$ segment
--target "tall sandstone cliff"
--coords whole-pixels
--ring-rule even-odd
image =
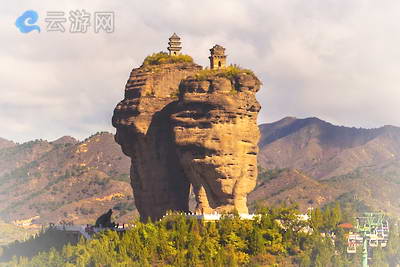
[[[201,71],[201,67],[193,63],[159,64],[150,68],[145,66],[133,70],[125,88],[125,97],[114,110],[113,124],[117,131],[115,138],[122,148],[123,152],[131,158],[131,183],[134,193],[136,205],[143,221],[148,218],[159,219],[169,210],[189,212],[188,198],[191,184],[195,194],[197,203],[196,212],[207,213],[229,211],[236,209],[241,213],[247,213],[246,199],[249,192],[254,188],[257,176],[257,160],[259,132],[256,121],[260,107],[255,97],[261,83],[253,74],[239,73],[228,77],[216,72],[201,78],[197,74]]]

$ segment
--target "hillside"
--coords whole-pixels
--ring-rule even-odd
[[[298,201],[304,208],[304,195],[309,198],[320,193],[320,199],[330,200],[337,199],[351,201],[356,200],[364,203],[372,208],[385,211],[394,215],[400,216],[400,202],[397,193],[400,189],[400,128],[392,126],[386,126],[375,129],[364,129],[336,126],[316,118],[298,119],[289,117],[274,123],[260,125],[261,134],[260,143],[259,164],[266,169],[285,168],[292,169],[291,173],[284,172],[276,179],[279,183],[271,181],[264,186],[258,186],[251,196],[252,199],[264,199],[273,203],[284,200]],[[299,179],[296,170],[309,179]],[[313,205],[317,204],[313,198],[307,204]],[[309,186],[310,181],[317,183],[313,186]],[[307,187],[307,194],[302,193]],[[281,187],[286,182],[286,188]]]
[[[259,164],[266,168],[295,168],[301,170],[317,179],[327,179],[334,176],[343,175],[355,170],[359,167],[377,165],[387,161],[398,160],[400,156],[400,128],[391,126],[387,126],[375,129],[364,129],[336,126],[316,118],[299,119],[291,118],[285,118],[277,122],[260,125],[261,135],[260,143]]]
[[[17,145],[14,142],[7,140],[3,138],[0,138],[0,149],[11,147]]]
[[[254,191],[249,194],[248,203],[251,210],[254,210],[257,205],[277,206],[277,205],[298,203],[301,211],[306,212],[307,208],[313,206],[321,206],[335,200],[335,199],[340,193],[340,191],[331,186],[327,185],[315,180],[298,170],[294,169],[273,169],[269,170],[261,170],[259,173],[259,177],[257,185]]]
[[[337,189],[341,194],[340,198],[351,198],[354,200],[362,201],[373,209],[380,210],[393,216],[400,216],[400,201],[399,197],[400,187],[400,160],[392,160],[394,161],[385,162],[377,165],[360,167],[354,171],[344,175],[334,177],[322,182],[328,187]]]
[[[0,149],[0,215],[3,220],[26,227],[34,227],[51,222],[70,221],[77,223],[88,223],[92,222],[101,214],[110,208],[115,207],[115,217],[121,221],[128,220],[128,215],[132,215],[135,211],[128,175],[130,162],[122,153],[114,141],[113,135],[109,133],[98,133],[81,142],[69,137],[64,137],[52,142],[38,140],[6,148]]]

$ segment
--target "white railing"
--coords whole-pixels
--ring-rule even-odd
[[[215,221],[220,220],[223,215],[224,217],[224,214],[214,213],[210,214],[204,213],[205,214],[187,213],[174,213],[176,212],[169,214],[168,212],[167,214],[163,216],[163,218],[167,216],[175,214],[182,215],[183,215],[189,218],[191,217],[196,218],[200,220],[209,221]],[[259,218],[262,216],[259,214],[254,214],[240,213],[238,214],[240,219],[249,220],[254,220],[255,218]],[[228,216],[231,216],[229,213]]]

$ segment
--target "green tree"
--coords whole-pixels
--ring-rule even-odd
[[[324,224],[324,217],[322,212],[321,209],[317,208],[316,208],[311,211],[311,220],[310,218],[311,224],[312,226],[315,231],[321,231],[322,228]]]

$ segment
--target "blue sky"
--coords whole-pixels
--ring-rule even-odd
[[[399,107],[400,99],[400,29],[398,22],[400,11],[400,1],[378,1],[356,0],[352,1],[288,0],[273,1],[257,0],[221,0],[217,1],[167,0],[139,1],[133,0],[108,1],[104,0],[78,1],[23,0],[3,3],[0,9],[2,42],[0,53],[0,136],[9,139],[20,142],[38,138],[52,140],[64,135],[83,138],[95,132],[105,130],[114,132],[110,122],[114,107],[122,98],[125,83],[132,68],[139,66],[146,55],[166,49],[169,36],[175,31],[182,37],[184,53],[192,55],[196,62],[204,66],[208,65],[208,50],[216,43],[226,46],[229,62],[254,70],[264,84],[257,97],[262,106],[259,122],[271,122],[287,116],[306,117],[315,116],[339,125],[371,128],[389,124],[400,125]],[[93,26],[84,34],[64,32],[46,32],[45,16],[47,11],[64,11],[68,17],[69,10],[83,9],[92,14],[99,11],[111,11],[115,13],[115,33],[93,33]],[[17,17],[30,8],[38,12],[41,32],[20,33],[14,24]]]

